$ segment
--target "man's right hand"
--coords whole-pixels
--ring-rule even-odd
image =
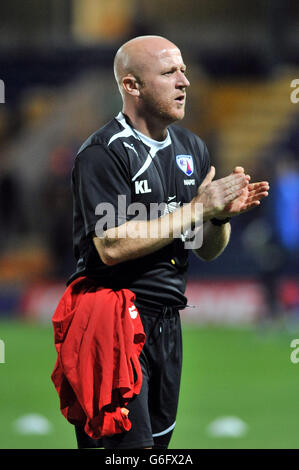
[[[196,195],[190,203],[196,207],[194,203],[201,203],[203,208],[203,222],[219,215],[227,205],[242,194],[244,188],[248,186],[250,178],[249,176],[242,173],[233,173],[226,177],[213,181],[215,174],[215,167],[212,165],[209,171],[202,183],[199,187]],[[200,213],[195,210],[195,222],[197,222],[197,218],[200,217]]]

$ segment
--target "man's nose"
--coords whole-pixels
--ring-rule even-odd
[[[177,82],[178,87],[189,87],[190,85],[190,83],[186,76],[183,72],[180,72],[179,75]]]

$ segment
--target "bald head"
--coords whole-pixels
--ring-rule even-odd
[[[122,81],[125,76],[132,75],[141,82],[142,80],[142,75],[153,65],[154,61],[167,51],[172,50],[178,50],[177,46],[165,38],[160,36],[141,36],[132,39],[121,46],[117,52],[114,61],[114,74],[120,90],[122,93]]]

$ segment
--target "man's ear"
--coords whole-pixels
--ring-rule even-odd
[[[137,78],[132,75],[128,75],[124,77],[122,81],[123,90],[127,93],[133,96],[139,96],[140,94],[140,90],[139,92],[140,85],[137,79]]]

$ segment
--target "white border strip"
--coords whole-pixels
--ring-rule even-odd
[[[152,434],[153,437],[156,437],[161,436],[169,432],[174,429],[174,428],[176,424],[176,420],[170,427],[163,431],[159,433]]]

